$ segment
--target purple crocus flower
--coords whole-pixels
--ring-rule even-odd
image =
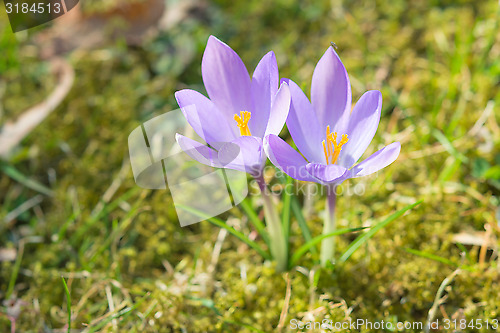
[[[399,142],[391,143],[353,167],[365,151],[372,140],[377,129],[381,115],[382,97],[380,91],[366,91],[351,111],[351,89],[347,71],[333,48],[329,47],[318,63],[313,73],[311,89],[311,103],[294,81],[283,79],[289,85],[292,101],[289,114],[286,123],[296,146],[302,155],[276,135],[271,134],[266,137],[264,145],[266,152],[273,164],[293,178],[304,181],[310,181],[335,186],[350,178],[355,178],[371,174],[393,163],[399,155],[401,147]]]
[[[255,176],[259,176],[267,159],[263,149],[263,138],[268,134],[278,135],[282,128],[288,115],[291,97],[287,83],[282,83],[280,89],[278,69],[275,55],[272,51],[266,54],[259,62],[251,79],[242,60],[229,46],[213,36],[210,36],[202,60],[202,77],[209,98],[194,90],[186,89],[176,92],[175,97],[185,117],[194,130],[209,146],[177,134],[175,138],[185,153],[194,159],[204,164],[216,167],[223,167],[247,172]]]

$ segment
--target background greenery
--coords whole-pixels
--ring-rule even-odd
[[[403,143],[400,159],[374,177],[348,181],[350,190],[358,183],[366,189],[364,195],[340,195],[337,216],[341,227],[367,226],[421,198],[422,204],[375,235],[342,266],[319,271],[307,254],[299,264],[304,267],[290,272],[291,294],[286,324],[293,318],[310,320],[360,318],[376,321],[425,321],[442,280],[460,266],[460,272],[444,293],[448,296],[435,318],[500,319],[500,272],[498,255],[500,175],[500,141],[499,114],[500,54],[499,5],[497,1],[299,1],[219,0],[199,3],[179,23],[131,46],[122,38],[105,38],[101,45],[63,54],[75,69],[76,77],[72,90],[61,105],[23,141],[10,158],[0,163],[0,249],[16,249],[17,260],[0,262],[0,300],[16,297],[26,302],[17,322],[18,332],[47,332],[65,329],[68,319],[65,291],[61,276],[66,279],[71,296],[72,329],[91,331],[168,332],[195,332],[272,331],[277,327],[285,301],[286,277],[275,273],[271,264],[233,237],[206,222],[181,229],[167,191],[145,191],[135,186],[128,161],[127,136],[140,123],[175,108],[174,91],[187,87],[203,91],[200,68],[202,54],[208,35],[214,34],[238,52],[251,72],[264,53],[275,50],[282,77],[289,77],[309,91],[311,74],[316,63],[332,40],[351,77],[354,102],[368,89],[381,89],[384,101],[381,124],[368,153],[396,139]],[[0,9],[0,123],[11,120],[46,97],[56,85],[47,61],[38,55],[49,45],[36,42],[36,36],[47,31],[48,25],[13,35],[4,11]],[[314,235],[320,234],[323,199],[315,196],[306,220]],[[220,217],[246,234],[253,232],[244,213],[238,207]],[[119,1],[87,1],[82,10],[89,15],[106,11]],[[39,194],[43,200],[11,221],[4,220],[9,213]],[[292,248],[305,243],[298,225],[292,216]],[[339,236],[339,251],[343,251],[356,236]],[[6,316],[0,316],[0,332],[9,331],[10,323]],[[250,203],[262,215],[258,196],[251,196]],[[474,241],[457,243],[456,234],[469,235]],[[220,236],[222,249],[218,258],[213,253]],[[279,186],[270,173],[268,180]]]

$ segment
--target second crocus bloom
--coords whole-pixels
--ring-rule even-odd
[[[398,157],[400,150],[400,142],[392,143],[373,154],[362,162],[353,167],[365,151],[375,135],[380,119],[382,103],[381,93],[375,90],[366,92],[356,104],[351,113],[351,91],[348,73],[333,48],[329,47],[318,63],[313,74],[311,88],[311,103],[294,81],[283,79],[289,86],[292,98],[291,108],[287,121],[287,126],[295,144],[302,155],[276,135],[271,134],[265,138],[265,149],[271,161],[279,168],[293,178],[304,181],[310,181],[335,186],[347,179],[364,176],[375,172],[389,165]]]

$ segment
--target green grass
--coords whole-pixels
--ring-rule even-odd
[[[66,295],[67,309],[68,317],[67,328],[67,332],[70,333],[71,331],[71,295],[64,277],[60,278],[62,279],[63,284]]]
[[[286,282],[266,258],[269,240],[264,229],[259,196],[251,195],[243,204],[209,222],[180,228],[169,192],[140,189],[135,185],[128,161],[127,137],[140,123],[177,107],[173,93],[186,87],[203,91],[200,62],[208,35],[214,34],[234,48],[252,72],[263,53],[274,49],[282,77],[292,78],[309,94],[311,74],[317,61],[333,40],[351,78],[353,102],[367,89],[380,89],[384,98],[380,126],[367,154],[397,139],[403,146],[397,162],[373,176],[347,181],[337,201],[338,232],[376,226],[363,231],[337,235],[337,258],[349,259],[337,267],[320,269],[317,264],[317,238],[321,233],[324,198],[317,194],[311,201],[303,192],[303,183],[294,183],[300,194],[282,198],[279,208],[291,242],[289,252],[299,266],[289,272],[292,290],[286,321],[296,318],[409,321],[426,321],[442,281],[458,267],[464,268],[446,288],[447,298],[441,309],[450,317],[463,313],[466,319],[500,320],[498,265],[498,208],[500,201],[500,120],[498,115],[500,66],[499,1],[329,1],[240,1],[216,0],[171,29],[144,41],[140,49],[109,41],[101,47],[65,55],[77,73],[74,85],[64,102],[27,137],[8,160],[0,163],[0,249],[15,249],[18,255],[14,261],[0,261],[0,301],[13,296],[27,302],[16,323],[18,333],[60,330],[71,322],[71,329],[87,332],[178,332],[271,332],[278,326],[285,299]],[[32,32],[13,36],[2,9],[0,13],[0,126],[39,102],[53,90],[55,81],[47,61],[38,58]],[[454,243],[454,234],[487,231],[493,240],[486,252],[478,245]],[[382,228],[385,217],[401,211],[422,198],[424,202]],[[0,332],[10,331],[10,321],[0,314]],[[91,4],[89,12],[102,11],[113,3]],[[266,175],[272,186],[283,186],[286,181]],[[25,204],[38,195],[43,199],[33,207]],[[219,230],[226,225],[230,234],[219,239]],[[311,202],[312,210],[300,210]],[[283,137],[291,142],[286,130]]]

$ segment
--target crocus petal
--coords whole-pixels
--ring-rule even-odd
[[[231,142],[226,144],[220,148],[218,155],[218,159],[222,165],[226,168],[242,171],[252,174],[260,174],[264,165],[265,160],[262,148],[262,140],[263,139],[251,136],[241,136]]]
[[[375,90],[365,92],[356,104],[351,115],[349,122],[348,136],[349,140],[342,148],[338,163],[348,168],[352,166],[362,155],[372,140],[377,130],[380,119],[382,104],[382,96],[380,92]]]
[[[254,72],[251,84],[251,91],[254,109],[253,110],[249,124],[250,130],[253,136],[263,137],[270,114],[271,108],[278,90],[279,82],[279,76],[276,58],[274,52],[270,51],[261,59]]]
[[[176,100],[188,122],[198,135],[209,144],[216,148],[222,143],[230,142],[237,137],[237,126],[231,126],[221,114],[217,107],[207,98],[203,95],[193,90],[185,89],[175,93]]]
[[[218,161],[218,156],[217,151],[211,148],[196,141],[179,134],[175,134],[175,138],[177,142],[185,153],[195,160],[203,164],[214,167],[221,167],[221,165]]]
[[[271,134],[279,135],[284,125],[288,115],[290,108],[290,104],[291,100],[290,91],[287,83],[283,82],[280,88],[277,93],[272,106],[266,130],[264,135]]]
[[[310,174],[324,183],[330,183],[335,181],[343,176],[347,170],[347,169],[341,166],[337,165],[328,165],[316,163],[310,163],[305,167]]]
[[[310,175],[306,168],[307,162],[297,151],[276,135],[270,134],[264,138],[264,149],[267,155],[273,164],[285,173],[291,177],[298,180],[317,182],[319,181]]]
[[[249,74],[244,64],[240,58],[230,47],[213,36],[210,36],[202,60],[202,73],[203,81],[209,97],[219,109],[224,114],[228,120],[232,119],[234,114],[239,114],[240,111],[253,111],[251,100],[251,83]]]
[[[326,128],[321,128],[317,119],[312,106],[303,91],[292,80],[286,79],[281,80],[287,83],[289,87],[291,96],[291,104],[289,113],[286,121],[288,129],[293,139],[295,144],[301,153],[311,162],[326,163],[321,142],[324,139]]]
[[[355,178],[365,176],[376,172],[384,168],[392,163],[396,160],[399,155],[401,148],[401,144],[398,142],[394,142],[390,144],[379,150],[363,161],[357,165],[349,171],[349,178]]]
[[[342,133],[346,133],[351,107],[351,90],[349,78],[346,70],[340,59],[332,47],[329,47],[316,66],[313,74],[311,86],[311,101],[317,116],[320,125],[325,128],[329,124],[332,132]]]

